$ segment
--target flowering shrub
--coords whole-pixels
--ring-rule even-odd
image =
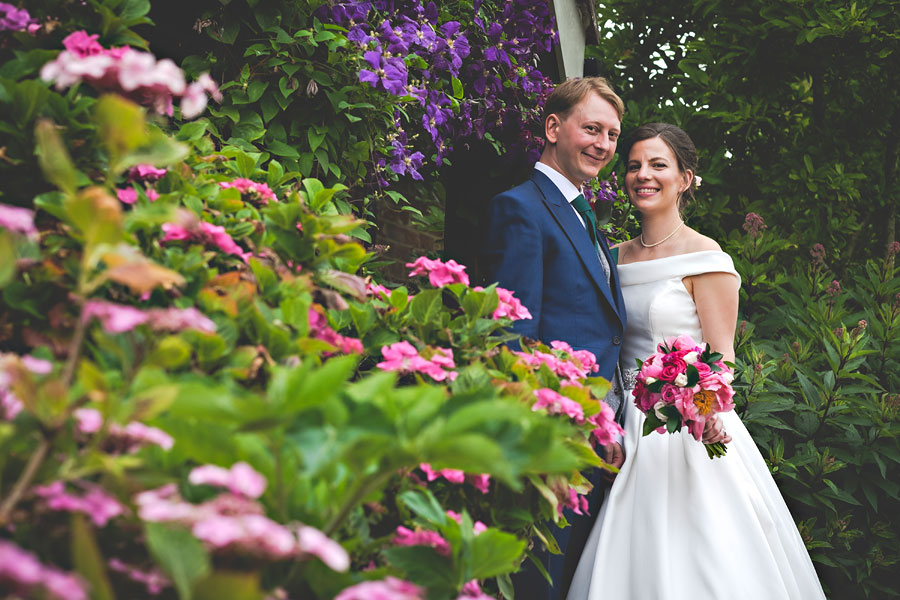
[[[529,313],[508,289],[470,286],[463,265],[424,258],[410,264],[412,282],[392,288],[374,284],[361,269],[372,257],[351,236],[364,223],[346,212],[347,188],[305,176],[292,165],[241,140],[224,141],[211,120],[187,121],[190,102],[171,66],[143,51],[121,49],[139,38],[124,24],[141,22],[143,8],[124,2],[131,12],[117,21],[92,4],[76,19],[65,9],[55,34],[42,30],[5,64],[0,119],[17,125],[2,172],[17,174],[0,201],[0,445],[2,551],[0,586],[14,594],[56,597],[243,597],[352,598],[387,593],[414,598],[485,598],[505,592],[534,540],[547,537],[546,521],[562,523],[561,506],[581,507],[589,489],[578,470],[605,466],[591,439],[607,440],[617,429],[602,399],[607,382],[586,377],[596,368],[593,357],[559,344],[508,351],[506,327]],[[458,50],[464,47],[451,25],[440,31]],[[533,411],[537,393],[555,402]],[[171,72],[165,87],[152,82],[162,72]],[[181,111],[169,110],[169,102],[181,96]]]

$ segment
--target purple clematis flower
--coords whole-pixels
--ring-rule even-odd
[[[376,88],[381,88],[396,96],[404,96],[408,75],[406,66],[402,59],[395,57],[387,58],[379,51],[373,50],[365,53],[364,58],[372,70],[361,69],[359,75],[360,81],[368,83]]]

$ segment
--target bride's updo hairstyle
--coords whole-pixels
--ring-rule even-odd
[[[626,161],[634,144],[641,141],[658,137],[669,147],[676,159],[679,170],[683,175],[686,170],[691,170],[694,176],[689,187],[679,196],[678,205],[679,211],[683,211],[689,202],[694,200],[694,191],[697,186],[697,177],[698,159],[695,145],[687,133],[677,126],[666,123],[649,123],[639,127],[629,134],[625,147],[628,151],[625,155]]]

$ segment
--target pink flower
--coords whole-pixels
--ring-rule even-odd
[[[145,586],[148,594],[153,595],[158,595],[166,588],[171,587],[172,583],[160,570],[154,567],[148,570],[142,570],[135,566],[126,563],[117,558],[111,558],[107,563],[111,570],[123,574],[130,579]]]
[[[413,269],[409,274],[410,277],[421,275],[427,275],[432,286],[439,287],[454,283],[462,283],[469,286],[469,280],[468,276],[465,272],[466,267],[457,263],[452,259],[446,262],[446,263],[438,259],[429,259],[423,256],[411,263],[407,263],[405,267]]]
[[[157,331],[164,331],[177,332],[186,329],[193,329],[208,333],[215,333],[217,324],[193,307],[181,309],[181,308],[169,307],[171,308],[154,308],[146,310],[147,321],[151,328]]]
[[[557,507],[559,514],[561,515],[564,507],[570,508],[575,514],[584,515],[588,515],[588,505],[587,498],[584,496],[579,494],[575,488],[569,487],[565,496]]]
[[[334,571],[343,572],[347,571],[350,565],[349,555],[343,547],[319,530],[310,526],[302,525],[297,529],[298,547],[300,552],[317,556],[324,563]]]
[[[105,50],[98,42],[99,34],[88,35],[83,29],[72,33],[63,39],[63,44],[66,50],[70,52],[79,58],[104,54]]]
[[[159,180],[167,173],[167,169],[163,168],[157,168],[149,164],[140,164],[131,168],[128,172],[128,181],[133,182],[154,182]]]
[[[512,292],[497,286],[496,290],[498,297],[498,308],[493,312],[492,317],[495,320],[506,317],[512,320],[532,319],[533,317],[525,306],[514,296]]]
[[[425,596],[425,589],[409,582],[389,576],[381,581],[368,581],[360,583],[345,589],[338,594],[334,600],[423,600]]]
[[[84,582],[76,576],[68,574],[55,568],[41,564],[33,554],[25,551],[11,542],[0,539],[0,580],[7,591],[14,591],[16,596],[43,597],[37,590],[42,590],[57,600],[87,600],[88,596]]]
[[[192,118],[198,116],[205,106],[207,93],[221,102],[221,96],[216,85],[206,73],[188,87],[181,69],[170,59],[157,60],[152,54],[127,47],[105,49],[96,42],[96,35],[89,36],[82,30],[69,35],[64,42],[66,48],[54,60],[47,63],[41,68],[41,79],[54,83],[57,90],[61,90],[83,81],[100,91],[108,91],[120,94],[161,114],[173,115],[173,98],[182,97],[182,118]]]
[[[263,183],[257,183],[245,178],[237,178],[230,182],[227,181],[219,182],[220,187],[224,189],[233,188],[239,190],[242,194],[246,194],[255,199],[264,205],[270,201],[277,202],[277,197],[267,184]]]
[[[243,495],[249,498],[258,498],[265,490],[267,483],[265,477],[258,473],[248,464],[244,462],[238,462],[233,464],[230,470],[214,465],[204,465],[193,469],[189,475],[189,481],[195,485],[211,485],[226,488],[233,493]]]
[[[232,254],[241,258],[244,262],[248,262],[251,253],[243,250],[231,237],[222,226],[217,226],[205,221],[201,221],[190,228],[174,223],[164,223],[161,227],[165,235],[160,242],[177,241],[195,241],[205,245],[211,245],[217,247],[227,254]]]
[[[436,552],[445,556],[449,556],[451,551],[449,544],[441,535],[436,532],[428,530],[419,530],[413,531],[403,526],[398,526],[393,541],[394,544],[400,546],[428,546],[434,548]]]
[[[361,354],[364,349],[361,341],[355,338],[342,336],[335,331],[328,325],[327,318],[312,307],[308,310],[309,328],[309,333],[310,337],[324,341],[330,344],[339,350],[342,354]]]
[[[481,533],[487,530],[488,528],[483,522],[479,521],[475,521],[473,524],[473,532],[476,537]],[[458,523],[462,524],[462,515],[451,510],[447,510],[446,513],[447,515]]]
[[[32,373],[44,375],[49,374],[52,370],[53,366],[51,362],[43,359],[36,358],[30,355],[22,355],[21,360],[24,367]]]
[[[583,424],[585,420],[582,406],[577,402],[561,395],[557,392],[548,388],[542,388],[534,391],[534,395],[539,399],[532,406],[532,411],[536,411],[542,409],[546,409],[547,413],[552,415],[559,414],[565,414],[579,424]]]
[[[29,209],[0,204],[0,227],[16,233],[22,234],[32,239],[37,239],[38,232],[34,225],[34,212]]]
[[[117,197],[122,203],[130,205],[136,203],[138,196],[137,191],[132,187],[125,188],[120,188],[116,190]]]
[[[87,434],[97,433],[102,428],[103,420],[102,414],[98,410],[91,408],[78,408],[73,413],[76,423],[76,428],[80,433]]]
[[[469,475],[470,480],[473,486],[479,491],[483,494],[487,494],[489,492],[490,482],[490,476],[486,474],[480,474],[478,475]]]
[[[367,295],[379,297],[383,299],[389,299],[391,294],[391,290],[380,284],[366,283],[366,291]]]
[[[494,600],[494,598],[483,593],[477,580],[471,580],[464,585],[459,596],[458,596],[457,600]]]
[[[390,371],[413,372],[420,372],[429,376],[436,381],[453,380],[458,376],[457,372],[444,370],[455,368],[452,349],[435,348],[430,360],[421,356],[414,346],[405,340],[387,346],[383,346],[381,352],[385,360],[375,365],[380,369]]]
[[[135,421],[130,423],[124,427],[116,423],[112,423],[108,426],[106,443],[115,449],[130,453],[134,453],[144,446],[151,444],[156,445],[165,450],[170,450],[174,444],[174,439],[164,431]],[[76,421],[76,430],[82,435],[90,435],[101,430],[103,418],[100,412],[92,408],[81,408],[75,410],[73,414]]]
[[[88,491],[82,496],[73,495],[67,492],[63,481],[57,481],[49,485],[33,487],[34,494],[45,500],[48,509],[72,512],[80,512],[88,515],[97,527],[103,527],[111,519],[124,513],[124,507],[114,498],[97,486],[82,484]]]
[[[605,446],[611,444],[617,440],[619,436],[624,435],[624,430],[619,424],[615,422],[615,415],[611,408],[605,403],[600,402],[601,410],[587,419],[590,424],[594,425],[592,435],[598,444]]]
[[[83,307],[82,317],[86,322],[95,317],[100,321],[104,330],[110,333],[120,333],[128,331],[146,322],[148,318],[144,312],[134,307],[97,300],[87,301]]]

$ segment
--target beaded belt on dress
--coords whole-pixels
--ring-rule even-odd
[[[624,369],[620,372],[622,373],[623,386],[625,390],[633,390],[636,385],[636,378],[639,371],[636,369]]]

